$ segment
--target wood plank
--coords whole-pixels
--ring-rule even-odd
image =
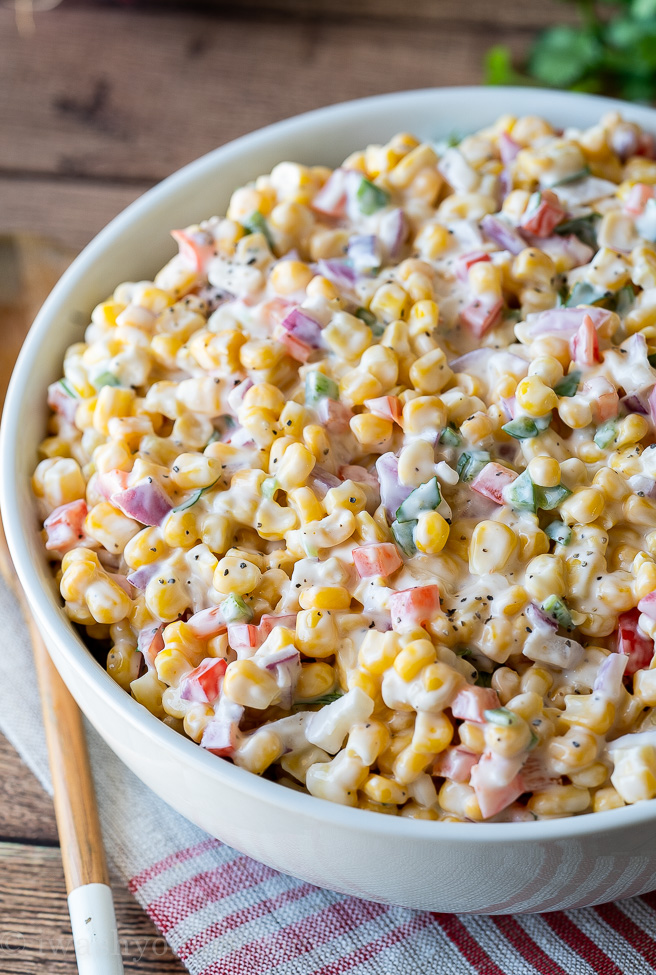
[[[105,182],[60,180],[47,178],[15,179],[0,176],[0,232],[25,232],[50,238],[75,251],[79,250],[118,213],[149,187],[149,183],[132,186],[113,185]]]
[[[573,5],[564,5],[554,0],[543,0],[539,3],[527,3],[523,0],[507,0],[492,6],[488,0],[470,0],[465,5],[459,0],[414,0],[410,5],[404,0],[239,0],[194,0],[193,9],[213,11],[220,14],[235,12],[242,14],[246,10],[265,11],[311,18],[343,19],[370,18],[382,19],[402,17],[404,21],[449,21],[478,29],[487,23],[501,23],[508,26],[537,27],[551,25],[555,22],[577,23],[577,13]],[[161,11],[163,8],[188,10],[191,5],[181,0],[137,0],[137,7]]]
[[[439,21],[423,25],[287,19],[258,16],[225,19],[204,15],[151,14],[122,9],[61,7],[40,16],[34,37],[17,39],[10,10],[0,9],[0,89],[13,94],[0,100],[0,175],[32,174],[93,177],[125,182],[124,195],[130,196],[134,184],[157,180],[217,145],[272,121],[326,104],[392,90],[480,82],[482,57],[491,44],[502,40],[521,51],[527,38],[521,31],[492,24],[482,33]]]
[[[5,975],[72,975],[77,971],[68,915],[64,880],[59,849],[15,844],[0,844],[0,971]],[[113,886],[121,948],[126,973],[151,971],[163,975],[177,975],[186,971],[132,895],[113,877]]]
[[[51,798],[45,793],[40,784],[23,762],[4,736],[0,734],[0,840],[18,840],[36,842],[42,844],[57,844],[58,840],[53,807]]]

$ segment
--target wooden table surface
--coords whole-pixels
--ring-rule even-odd
[[[568,9],[552,0],[469,0],[417,0],[411,5],[404,0],[246,0],[232,4],[206,3],[207,12],[179,13],[166,3],[141,11],[120,6],[65,2],[58,9],[37,16],[35,34],[19,38],[11,11],[0,8],[0,232],[23,231],[49,236],[76,250],[82,247],[106,222],[152,184],[199,155],[254,128],[324,104],[396,89],[479,83],[483,53],[493,43],[508,43],[513,51],[522,52],[536,27],[568,17]],[[76,971],[52,804],[6,740],[0,736],[0,971],[5,975],[70,975]],[[115,896],[126,971],[169,973],[185,971],[128,892],[116,882]]]

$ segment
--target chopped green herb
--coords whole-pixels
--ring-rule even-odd
[[[319,704],[323,706],[328,704],[333,703],[339,699],[344,696],[342,691],[337,690],[322,696],[310,702],[313,706]]]
[[[584,166],[583,168],[564,177],[550,184],[551,187],[557,187],[567,185],[580,180],[591,174],[589,166]]]
[[[326,398],[337,400],[339,396],[339,389],[336,382],[318,370],[314,370],[306,374],[305,385],[305,406],[314,406],[321,400]]]
[[[577,282],[565,303],[565,307],[573,307],[581,305],[600,305],[604,304],[612,297],[609,291],[596,288],[588,282]]]
[[[463,452],[458,460],[456,468],[458,474],[461,481],[469,482],[475,478],[478,473],[490,462],[490,454],[486,451],[476,450]]]
[[[401,523],[416,522],[422,512],[436,509],[441,502],[441,493],[436,476],[416,488],[399,507],[396,512],[396,520]]]
[[[355,312],[355,316],[364,322],[367,326],[372,327],[378,323],[376,316],[369,310],[364,307],[359,307]]]
[[[98,390],[105,386],[119,387],[121,384],[120,380],[113,374],[107,371],[105,371],[96,377],[94,384],[95,388]]]
[[[390,196],[388,192],[364,177],[360,183],[356,195],[360,211],[366,215],[370,215],[385,207],[390,200]]]
[[[555,521],[547,525],[544,531],[547,536],[558,544],[567,545],[571,542],[572,536],[572,532],[571,528],[560,521]]]
[[[554,391],[558,396],[567,397],[571,397],[576,394],[581,378],[581,373],[575,370],[571,372],[557,383],[554,387]]]
[[[611,445],[617,436],[617,423],[613,420],[608,420],[597,428],[597,430],[594,436],[594,442],[601,450]]]
[[[404,522],[394,521],[391,526],[391,530],[397,545],[407,557],[411,557],[416,554],[416,546],[414,540],[414,529],[417,525],[417,521],[410,521]]]
[[[571,615],[563,599],[555,594],[551,594],[541,603],[541,608],[546,614],[550,616],[562,627],[569,630],[574,628]]]
[[[492,687],[492,674],[484,671],[479,671],[475,681],[475,685],[481,687]]]
[[[460,435],[451,427],[446,427],[442,432],[439,441],[442,444],[446,446],[459,446],[461,443]]]
[[[70,384],[67,379],[63,378],[59,380],[59,385],[62,387],[66,394],[72,398],[79,398],[77,394],[74,390]]]
[[[255,210],[249,217],[242,221],[242,225],[247,234],[253,234],[259,232],[264,236],[272,253],[274,252],[274,242],[266,220],[259,210]]]
[[[486,721],[493,724],[504,727],[509,727],[517,724],[519,719],[517,715],[505,707],[484,710],[484,716]]]
[[[516,439],[520,440],[537,437],[539,431],[534,419],[526,416],[522,416],[514,419],[503,425],[502,428],[506,433]]]
[[[568,235],[572,234],[578,237],[583,243],[596,250],[598,246],[597,237],[597,229],[602,217],[596,213],[590,213],[590,214],[563,222],[555,228],[555,232],[560,235]]]
[[[252,609],[244,600],[241,596],[230,593],[220,605],[221,614],[227,623],[249,623],[253,618],[254,614]]]
[[[196,504],[202,495],[211,489],[221,478],[217,478],[214,482],[204,488],[196,490],[192,495],[179,505],[171,509],[176,512],[186,510]]]

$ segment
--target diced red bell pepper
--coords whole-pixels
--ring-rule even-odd
[[[389,419],[401,425],[402,413],[402,405],[400,399],[395,396],[383,396],[364,401],[364,406],[373,414],[383,418]]]
[[[201,741],[201,746],[216,755],[221,756],[228,756],[232,755],[236,746],[239,729],[239,723],[245,709],[231,701],[223,696],[215,712],[216,717],[206,726]]]
[[[525,213],[521,222],[521,228],[538,237],[546,237],[550,235],[558,224],[562,222],[566,215],[566,212],[553,192],[548,190],[543,190],[539,195],[539,200],[536,206]]]
[[[187,626],[195,637],[202,640],[210,639],[221,634],[226,632],[227,626],[223,618],[220,607],[217,606],[202,610],[191,616],[187,622]]]
[[[206,658],[193,670],[184,676],[181,681],[180,696],[183,700],[187,700],[195,702],[212,704],[219,696],[222,680],[227,668],[227,662],[221,658]]]
[[[277,616],[266,614],[262,616],[259,626],[261,638],[261,642],[264,642],[273,629],[277,626],[283,626],[295,630],[296,625],[297,613],[292,614],[285,614]]]
[[[252,624],[236,623],[228,625],[228,642],[231,648],[239,653],[243,651],[254,650],[262,644],[263,640],[260,634],[258,626]]]
[[[480,755],[469,752],[460,745],[448,748],[437,756],[432,769],[432,774],[460,783],[465,783],[469,781],[472,768],[478,763]]]
[[[500,705],[497,691],[492,688],[473,686],[468,686],[460,690],[450,705],[452,713],[455,718],[478,723],[485,723],[484,710],[497,709]]]
[[[648,200],[654,198],[654,187],[646,184],[638,183],[632,186],[628,194],[624,204],[624,209],[629,213],[633,215],[641,215],[644,211]]]
[[[154,667],[156,655],[165,647],[163,635],[164,624],[155,625],[151,625],[139,630],[137,641],[137,648],[143,655],[144,659],[150,668]]]
[[[482,337],[499,319],[503,306],[502,299],[479,297],[463,308],[460,312],[460,320],[471,332],[477,338]]]
[[[48,388],[47,397],[47,405],[69,423],[74,424],[77,410],[80,403],[79,399],[68,394],[60,381],[51,384]]]
[[[481,262],[490,262],[491,258],[488,252],[481,250],[476,250],[459,256],[455,262],[455,272],[458,279],[463,282],[467,282],[469,269],[476,263]]]
[[[585,314],[581,325],[570,341],[570,350],[572,359],[579,365],[586,366],[592,366],[601,361],[597,332],[592,319],[589,314]]]
[[[652,591],[642,598],[637,605],[637,609],[652,619],[656,620],[656,591]]]
[[[180,256],[193,270],[199,273],[203,272],[208,261],[215,256],[215,241],[209,232],[202,230],[185,229],[183,230],[171,230],[171,236],[178,242]]]
[[[281,326],[277,326],[274,332],[274,338],[286,347],[288,355],[297,361],[305,363],[310,357],[315,350],[304,342],[287,331]]]
[[[126,490],[128,486],[128,481],[130,476],[129,472],[118,469],[114,469],[106,472],[97,474],[96,484],[99,491],[108,501],[116,493]]]
[[[395,592],[390,597],[390,608],[392,625],[395,630],[410,626],[422,626],[433,618],[440,611],[440,598],[439,587],[433,584]]]
[[[596,376],[584,383],[582,392],[586,395],[591,407],[593,419],[596,423],[602,423],[617,416],[619,408],[619,396],[616,388],[609,380],[602,376]]]
[[[628,656],[628,660],[626,668],[625,675],[631,676],[639,670],[649,667],[654,654],[654,641],[639,628],[638,622],[641,610],[637,608],[619,615],[618,620],[617,643],[617,651]]]
[[[495,462],[489,462],[476,476],[471,483],[472,490],[500,505],[504,504],[503,493],[504,489],[518,477],[517,473]]]
[[[50,551],[55,550],[65,553],[79,544],[85,539],[84,526],[84,521],[88,512],[87,503],[82,498],[60,506],[54,509],[43,524],[47,534],[46,549]]]
[[[375,576],[387,577],[396,571],[403,563],[396,546],[391,543],[375,543],[359,547],[352,550],[355,567],[360,577],[365,578]]]
[[[509,782],[497,779],[494,768],[497,756],[485,752],[471,771],[470,781],[475,793],[483,817],[487,819],[499,813],[517,799],[526,790],[520,773]]]

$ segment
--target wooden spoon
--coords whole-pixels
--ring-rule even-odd
[[[124,975],[114,909],[81,713],[50,658],[14,569],[0,520],[0,572],[19,602],[30,633],[41,699],[54,795],[54,800],[78,969],[81,975]],[[28,329],[39,307],[75,254],[52,241],[26,235],[1,235],[0,240],[0,327],[3,340],[3,355],[0,361],[0,409],[4,400],[12,368]]]

